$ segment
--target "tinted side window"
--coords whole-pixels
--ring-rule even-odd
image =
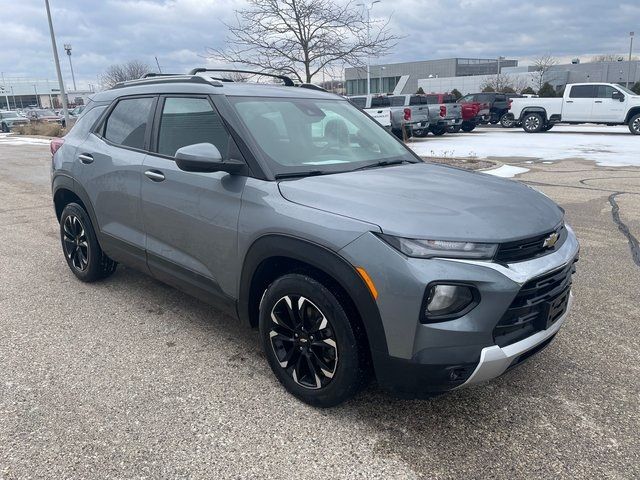
[[[439,96],[435,95],[426,95],[428,96],[424,97],[425,101],[422,103],[425,103],[431,105],[435,104],[439,104]]]
[[[116,144],[140,149],[144,149],[144,141],[147,124],[154,99],[150,97],[120,100],[109,116],[106,122],[104,132],[104,138]]]
[[[366,98],[364,97],[359,97],[355,98],[350,98],[349,101],[357,107],[362,109],[366,107]]]
[[[379,97],[373,97],[371,101],[371,108],[391,107],[389,106],[391,106],[389,98],[385,96],[381,96]]]
[[[405,104],[405,97],[403,96],[393,96],[388,98],[390,98],[391,107],[392,106],[404,106]]]
[[[615,90],[613,87],[605,85],[600,85],[596,87],[597,89],[597,98],[606,98],[611,99],[614,91]]]
[[[593,85],[580,85],[571,87],[570,98],[595,98],[595,89]]]
[[[97,106],[88,110],[86,108],[83,112],[83,115],[79,117],[69,134],[70,135],[81,137],[85,137],[89,132],[100,116],[106,108],[106,106]]]
[[[456,97],[453,95],[444,95],[442,99],[444,101],[441,103],[447,104],[456,103]]]
[[[178,149],[185,146],[200,143],[209,143],[216,146],[224,158],[227,152],[229,137],[221,118],[213,108],[208,100],[204,98],[167,98],[164,103],[158,137],[158,153],[173,157]]]

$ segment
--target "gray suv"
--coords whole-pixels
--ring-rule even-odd
[[[52,189],[64,255],[71,270],[81,281],[92,282],[112,275],[120,262],[183,290],[258,328],[265,354],[275,375],[289,392],[311,405],[327,407],[347,400],[373,376],[380,386],[403,396],[429,396],[497,377],[547,346],[564,323],[573,298],[569,290],[580,247],[559,206],[533,189],[513,181],[424,162],[376,122],[342,97],[300,86],[283,76],[284,85],[236,83],[215,78],[216,72],[198,68],[187,75],[159,76],[129,82],[95,95],[67,137],[52,141]]]

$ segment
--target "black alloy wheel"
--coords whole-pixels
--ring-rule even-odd
[[[286,274],[275,280],[266,288],[259,305],[259,331],[265,355],[274,374],[287,391],[299,399],[313,406],[325,408],[337,405],[352,397],[370,379],[370,366],[365,333],[359,323],[353,319],[353,309],[344,306],[350,304],[343,294],[331,290],[304,272]]]
[[[64,219],[63,228],[63,244],[64,252],[72,267],[81,273],[87,269],[89,261],[90,248],[84,225],[78,216],[71,214]]]
[[[329,321],[320,309],[306,297],[294,295],[286,295],[276,302],[271,311],[269,336],[271,346],[281,368],[285,370],[295,383],[305,388],[312,389],[318,389],[324,387],[333,379],[338,363],[338,352],[335,334]]]

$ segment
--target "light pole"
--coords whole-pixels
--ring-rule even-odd
[[[500,84],[499,86],[500,76],[500,64],[502,60],[506,60],[504,56],[498,56],[497,61],[497,65],[496,84],[496,92],[499,92]]]
[[[37,90],[36,84],[33,84],[35,94],[36,98],[36,103],[38,107],[39,109],[40,107],[40,103],[38,95]]]
[[[367,13],[367,24],[366,22],[367,30],[367,40],[370,44],[370,12],[374,4],[382,2],[380,0],[373,0],[368,6],[364,3],[359,3],[355,6],[361,6],[366,9]],[[371,92],[370,83],[371,85],[370,76],[370,57],[368,54],[367,59],[367,94],[370,96]]]
[[[69,126],[69,115],[66,94],[63,80],[61,72],[59,59],[55,37],[52,21],[49,3],[49,0],[45,0],[45,4],[46,8],[48,21],[50,32],[52,47],[54,58],[60,90],[61,93],[63,110],[64,114],[65,126]]]
[[[70,67],[74,89],[74,91],[78,91],[77,90],[74,73],[71,57],[72,53],[72,48],[71,44],[64,44],[64,49],[66,52],[68,56]]]
[[[383,90],[383,71],[387,68],[383,66],[380,67],[379,78],[379,89],[381,94],[384,93]]]
[[[631,67],[632,55],[633,45],[634,33],[636,33],[632,31],[631,33],[630,31],[630,44],[629,59],[627,77],[627,85],[626,83],[627,88],[630,88],[630,77]]]
[[[10,106],[9,102],[8,91],[5,86],[1,86],[3,87],[0,87],[0,92],[1,90],[3,94],[4,93],[6,104],[6,110],[10,110]]]

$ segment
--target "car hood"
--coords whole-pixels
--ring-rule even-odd
[[[560,208],[546,196],[518,182],[484,174],[431,164],[404,165],[282,181],[278,185],[282,196],[292,202],[378,225],[383,232],[403,237],[475,241],[482,242],[511,241],[541,234],[554,229],[562,220],[563,214]]]

